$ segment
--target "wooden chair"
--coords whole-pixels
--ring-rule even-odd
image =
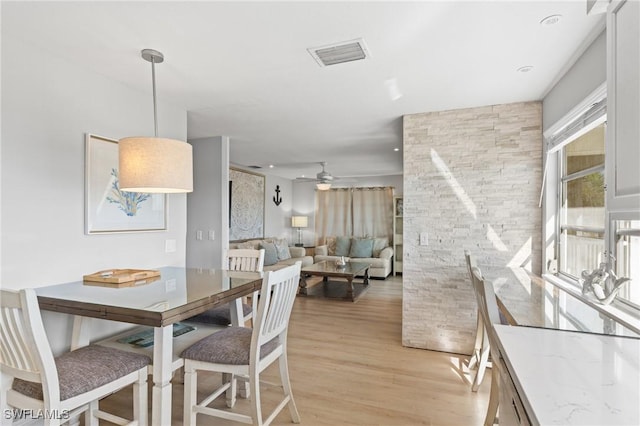
[[[226,269],[232,271],[259,272],[263,272],[265,250],[241,249],[229,249],[226,258],[227,265],[225,265]],[[189,319],[189,321],[218,325],[227,325],[232,324],[230,304],[225,304],[206,311]],[[245,299],[241,305],[243,319],[245,323],[252,318],[252,314],[257,308],[257,291],[251,297],[251,305],[249,305]]]
[[[473,266],[471,270],[478,306],[479,314],[482,318],[484,331],[489,343],[492,361],[492,378],[491,383],[490,398],[484,424],[486,426],[493,425],[497,420],[497,414],[499,402],[499,385],[500,377],[499,370],[506,371],[504,367],[500,368],[502,365],[500,355],[497,350],[498,346],[496,342],[497,338],[493,326],[495,324],[500,324],[501,320],[494,290],[493,284],[483,278],[479,268]]]
[[[75,350],[54,358],[45,333],[36,295],[33,289],[24,289],[16,292],[1,289],[0,310],[0,370],[13,379],[12,385],[2,397],[3,408],[29,410],[42,414],[45,425],[58,425],[69,420],[77,421],[77,416],[85,411],[85,425],[97,425],[100,418],[121,425],[127,424],[142,425],[147,424],[147,366],[152,362],[149,357],[116,349],[92,345]],[[129,385],[133,385],[133,422],[99,410],[98,400]]]
[[[256,425],[268,425],[284,407],[288,405],[292,421],[299,424],[300,418],[292,394],[287,361],[287,334],[290,315],[295,299],[300,276],[301,262],[276,271],[267,272],[264,276],[253,328],[231,327],[210,336],[193,345],[183,352],[185,376],[184,381],[184,425],[196,425],[196,414],[203,414]],[[263,421],[260,397],[260,375],[263,370],[279,359],[279,367],[284,397],[269,416]],[[231,408],[235,403],[235,388],[237,379],[249,380],[251,393],[251,416],[207,406],[228,390],[232,399],[230,403]],[[230,374],[231,378],[199,403],[197,401],[197,374],[201,371],[209,371]]]
[[[469,364],[469,369],[477,369],[472,385],[472,391],[477,392],[483,380],[487,368],[491,368],[491,362],[489,361],[490,347],[487,335],[484,329],[482,316],[478,307],[476,330],[474,348]],[[465,250],[465,257],[470,280],[475,295],[475,287],[472,269],[477,267],[480,272],[475,257],[470,254],[469,251]]]

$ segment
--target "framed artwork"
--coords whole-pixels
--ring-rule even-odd
[[[154,231],[167,230],[166,213],[166,194],[139,193],[120,191],[118,175],[118,141],[91,134],[87,134],[85,144],[85,233],[90,234]]]
[[[265,176],[260,174],[254,173],[239,169],[230,168],[229,172],[230,186],[230,220],[229,239],[233,240],[255,238],[264,238],[265,186]]]

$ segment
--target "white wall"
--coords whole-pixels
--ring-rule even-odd
[[[2,224],[1,232],[2,252],[1,287],[17,289],[80,280],[83,275],[107,268],[151,268],[167,265],[181,266],[185,263],[186,194],[168,195],[168,230],[160,232],[90,235],[84,234],[84,177],[85,133],[89,132],[114,139],[153,132],[153,113],[150,93],[130,88],[26,45],[20,41],[20,36],[3,31],[2,36]],[[158,107],[160,132],[162,136],[185,140],[187,132],[186,110],[161,103]],[[70,321],[67,315],[45,313],[45,326],[56,353],[69,346]],[[114,331],[114,323],[94,320],[96,335]],[[166,239],[177,240],[177,252],[164,253]],[[149,83],[145,80],[143,89],[148,89]]]
[[[293,191],[293,184],[291,180],[267,174],[265,174],[266,179],[265,184],[265,236],[269,237],[286,238],[292,245],[296,240],[292,239],[291,228],[291,224],[292,208],[294,196]],[[279,184],[281,202],[278,206],[274,203],[273,199],[276,195],[275,189]]]

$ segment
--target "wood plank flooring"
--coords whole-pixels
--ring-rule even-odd
[[[489,393],[491,375],[487,374],[478,393],[471,392],[469,377],[465,368],[469,357],[405,347],[401,346],[402,290],[401,278],[391,277],[384,281],[370,280],[371,289],[356,303],[312,297],[298,297],[294,306],[289,331],[289,359],[293,393],[304,426],[367,425],[411,426],[416,425],[481,425],[484,419]],[[125,390],[106,399],[102,404],[105,409],[125,414],[131,410],[130,390]],[[176,381],[173,387],[173,425],[182,425],[182,384]],[[263,393],[263,413],[268,414],[274,406],[280,388],[265,384],[261,389]],[[237,423],[199,415],[198,425],[237,425]],[[220,377],[212,374],[199,382],[199,389],[206,389],[220,383]],[[273,425],[291,425],[289,414],[285,408],[274,421]],[[277,366],[271,366],[266,373],[266,380],[278,384]],[[248,409],[247,400],[239,400],[237,410]]]

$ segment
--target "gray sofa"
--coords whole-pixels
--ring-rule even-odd
[[[369,275],[371,277],[386,279],[390,274],[392,270],[392,258],[394,253],[393,248],[389,246],[389,240],[385,237],[379,237],[377,238],[370,238],[369,240],[374,240],[371,252],[358,253],[358,250],[352,250],[353,246],[350,246],[344,257],[347,261],[361,262],[370,264]],[[337,237],[326,237],[325,244],[316,246],[314,259],[316,263],[323,261],[335,262],[342,256],[338,255],[341,251],[336,251],[339,239],[344,239],[354,240],[358,240],[358,244],[363,240],[368,240],[365,238]]]
[[[298,261],[301,261],[303,267],[308,266],[314,263],[314,259],[310,256],[306,256],[306,252],[304,247],[289,247],[285,239],[272,238],[256,239],[230,242],[229,249],[235,249],[239,248],[244,249],[261,249],[261,243],[276,243],[282,248],[286,247],[291,257],[282,256],[282,251],[281,249],[276,263],[271,264],[268,259],[268,255],[265,251],[265,260],[264,271],[276,270],[294,264]]]

